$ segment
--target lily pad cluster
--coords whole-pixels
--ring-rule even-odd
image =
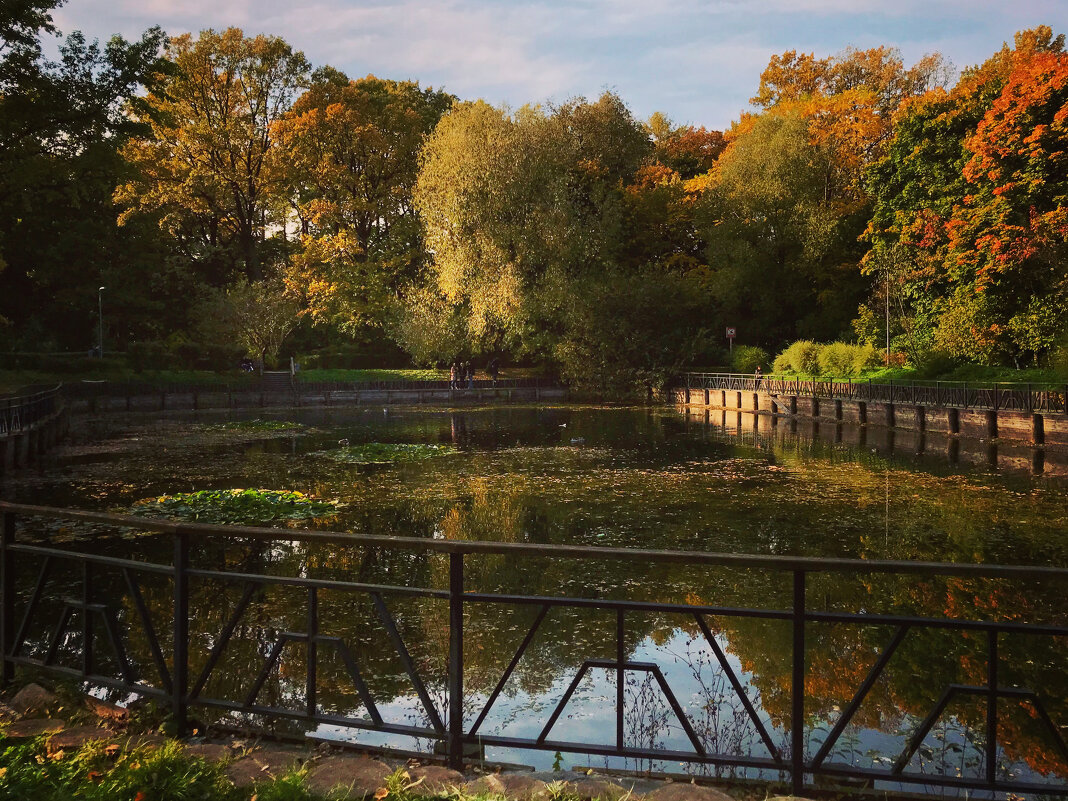
[[[284,521],[331,517],[337,513],[338,505],[327,501],[315,500],[297,491],[279,491],[260,489],[222,489],[165,495],[140,501],[130,509],[132,514],[159,519],[175,519],[218,524],[259,524]]]
[[[347,464],[386,464],[402,462],[412,462],[459,452],[457,448],[451,445],[439,444],[405,443],[384,443],[372,442],[355,445],[347,445],[327,451],[316,452],[314,455]]]

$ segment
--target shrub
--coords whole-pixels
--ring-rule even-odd
[[[820,370],[818,358],[820,347],[817,343],[806,340],[798,340],[790,345],[780,354],[782,366],[786,368],[782,371],[810,375],[817,375]],[[776,365],[780,364],[777,359]]]
[[[841,342],[834,342],[829,344],[821,346],[818,353],[818,362],[821,374],[834,377],[854,375],[857,346]]]
[[[857,345],[854,354],[853,375],[861,375],[865,370],[877,368],[882,365],[883,357],[882,351],[870,344]]]
[[[773,364],[773,373],[787,373],[792,371],[792,367],[787,352],[784,351],[775,357]]]
[[[758,366],[766,367],[770,358],[766,351],[760,347],[741,345],[733,349],[731,364],[734,371],[742,373],[753,373]]]

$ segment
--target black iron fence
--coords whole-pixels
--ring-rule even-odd
[[[12,681],[16,666],[30,666],[169,703],[179,733],[187,730],[192,707],[406,735],[442,743],[451,766],[462,767],[466,744],[759,769],[790,779],[795,795],[821,777],[997,792],[1068,795],[1067,785],[1018,780],[998,770],[1000,715],[1009,703],[1029,703],[1032,722],[1067,767],[1068,749],[1061,733],[1068,721],[1054,721],[1044,698],[1045,687],[1026,688],[1001,678],[999,649],[1010,634],[1053,639],[1068,637],[1068,628],[1059,617],[1052,624],[1016,619],[997,620],[831,611],[810,607],[810,577],[820,574],[843,576],[894,574],[911,579],[1004,580],[1031,587],[1042,581],[1068,587],[1068,570],[1055,568],[764,556],[427,539],[180,523],[102,513],[0,502],[0,641],[4,682]],[[703,602],[664,603],[633,600],[475,592],[465,586],[465,558],[502,554],[512,561],[551,559],[608,561],[624,564],[682,564],[711,569],[748,569],[784,576],[790,587],[790,608],[721,606]],[[940,630],[958,632],[980,643],[985,660],[980,684],[949,684],[895,759],[883,769],[858,767],[833,759],[835,748],[904,640]],[[699,736],[657,663],[629,660],[625,644],[628,621],[648,615],[680,615],[694,621],[767,750],[768,757],[713,752]],[[586,659],[534,738],[482,734],[480,729],[546,618],[561,607],[603,610],[614,616],[614,658]],[[446,588],[317,579],[304,570],[298,575],[268,575],[197,564],[191,545],[203,546],[225,540],[327,545],[337,553],[362,547],[387,552],[437,554],[448,561]],[[806,752],[806,680],[813,666],[805,644],[815,626],[877,626],[894,632],[815,753]],[[420,701],[425,725],[386,719],[369,689],[362,657],[344,639],[321,626],[320,596],[327,591],[367,595]],[[748,618],[789,626],[792,671],[788,683],[787,739],[776,742],[712,631],[708,620],[740,620]],[[237,697],[211,697],[205,692],[239,626],[245,625],[255,591],[265,586],[294,588],[304,594],[304,630],[274,632],[259,672]],[[523,606],[537,610],[534,622],[469,726],[464,718],[465,618],[479,605]],[[975,776],[918,773],[905,769],[949,704],[963,696],[976,696],[985,703],[982,770]],[[448,605],[446,704],[439,708],[422,677],[426,666],[413,659],[393,613],[399,597],[434,598]],[[92,553],[87,544],[34,539],[19,531],[27,519],[155,532],[171,538],[174,556],[164,563]],[[691,748],[676,750],[627,744],[624,729],[624,675],[642,672],[656,680]],[[597,668],[617,673],[613,745],[554,739],[553,730],[584,676]],[[220,630],[195,644],[190,636],[192,582],[229,582],[245,588]],[[303,643],[306,661],[301,709],[261,702],[265,682],[278,670],[284,648]],[[325,714],[318,703],[321,659],[330,651],[367,712],[361,717]],[[147,606],[141,585],[151,575],[172,587],[164,621]],[[40,620],[44,598],[59,593],[62,610],[48,637],[33,642],[29,632]],[[151,665],[135,665],[124,644],[135,626],[148,641]],[[105,574],[121,576],[123,603],[106,602],[96,588]],[[101,631],[111,649],[113,670],[104,672],[96,651]],[[73,564],[81,579],[61,582],[50,579],[59,563]],[[60,665],[58,655],[80,645],[80,668]],[[170,649],[156,625],[170,626]],[[80,640],[72,629],[72,619],[81,621]]]
[[[757,377],[751,374],[709,373],[685,373],[674,383],[677,388],[691,390],[716,390],[758,392],[786,396],[807,396],[860,401],[987,410],[1013,410],[1042,413],[1065,413],[1068,385],[1061,387],[1025,383],[936,381],[928,382],[886,380],[874,382],[869,379],[806,379],[775,375]]]
[[[54,414],[57,409],[61,386],[57,386],[33,392],[0,398],[0,437],[10,434],[19,433]]]

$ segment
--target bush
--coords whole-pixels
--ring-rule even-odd
[[[854,374],[857,346],[840,342],[835,342],[821,346],[818,353],[818,362],[821,374],[833,377],[850,376]]]
[[[798,340],[785,349],[775,363],[775,370],[780,372],[779,365],[783,367],[782,372],[790,372],[808,375],[815,375],[820,372],[819,359],[819,351],[821,346],[814,342],[806,340]]]
[[[758,366],[764,367],[768,364],[769,358],[767,352],[761,347],[741,345],[733,349],[731,364],[734,371],[742,373],[753,373]]]
[[[879,349],[870,344],[857,345],[854,354],[853,375],[861,375],[864,371],[877,368],[881,366],[883,361],[883,354]]]

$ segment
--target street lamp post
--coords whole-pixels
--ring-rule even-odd
[[[107,288],[102,286],[98,290],[98,304],[99,326],[99,334],[98,353],[100,358],[103,359],[103,327],[102,304],[102,292]]]

